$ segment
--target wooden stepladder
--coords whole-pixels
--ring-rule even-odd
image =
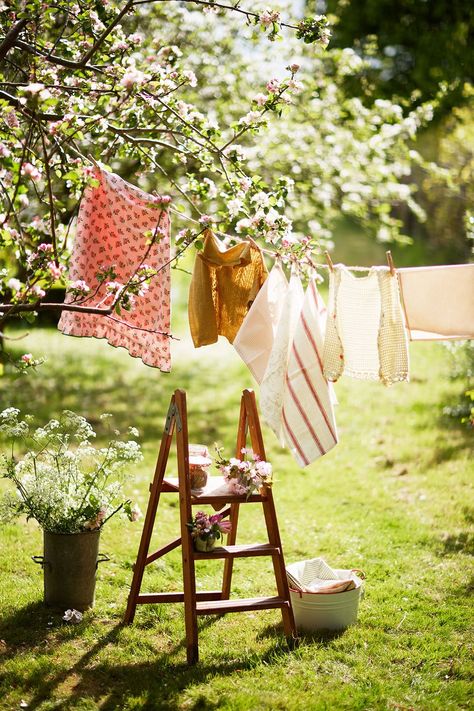
[[[289,643],[295,639],[296,633],[285,568],[284,558],[271,488],[265,486],[262,491],[247,498],[226,492],[223,478],[211,476],[200,494],[193,493],[190,487],[186,396],[184,390],[176,390],[171,399],[153,481],[150,487],[150,496],[136,562],[124,621],[127,625],[133,621],[137,604],[184,602],[187,657],[188,664],[198,662],[198,639],[197,616],[233,612],[281,608],[284,631]],[[234,557],[272,556],[277,592],[277,596],[240,599],[230,599]],[[192,506],[209,504],[232,522],[232,529],[227,538],[227,543],[208,553],[194,551],[191,535],[186,525],[192,518]],[[183,592],[140,593],[145,567],[180,545],[182,549]],[[148,553],[161,493],[179,493],[180,536],[153,553]],[[266,459],[254,391],[244,390],[242,396],[235,457],[240,458],[249,433],[253,451],[262,459]],[[244,545],[235,545],[240,504],[262,502],[269,543]],[[196,592],[195,561],[209,558],[224,559],[224,569],[222,590]],[[174,432],[176,433],[178,478],[164,478]]]

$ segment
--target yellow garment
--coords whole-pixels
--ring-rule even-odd
[[[188,311],[191,334],[195,347],[211,344],[217,341],[218,335],[225,336],[232,343],[252,303],[268,275],[261,251],[249,242],[240,243],[226,250],[222,250],[222,245],[210,230],[206,230],[203,250],[197,254],[192,277],[189,294]]]

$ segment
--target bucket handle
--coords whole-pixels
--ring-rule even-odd
[[[43,569],[46,565],[50,565],[49,561],[48,561],[43,557],[45,556],[31,556],[32,561],[37,564],[40,564]]]
[[[366,575],[364,571],[360,569],[351,569],[351,573],[356,573],[361,580],[365,580],[366,579]]]
[[[102,553],[99,553],[98,556],[96,563],[96,570],[98,567],[99,563],[106,562],[110,561],[110,557],[106,554]]]

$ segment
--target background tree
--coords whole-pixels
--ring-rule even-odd
[[[201,231],[210,223],[220,232],[250,235],[287,260],[311,267],[323,240],[331,240],[335,222],[340,213],[357,218],[383,241],[399,236],[401,223],[390,214],[394,205],[402,203],[419,212],[406,178],[413,160],[420,160],[411,144],[421,123],[430,117],[431,108],[422,106],[404,116],[400,106],[387,100],[368,108],[345,92],[345,81],[364,72],[366,63],[353,50],[324,50],[330,38],[325,17],[283,21],[278,10],[192,1],[184,3],[137,0],[121,3],[95,1],[42,3],[34,0],[14,4],[0,14],[2,33],[0,99],[2,114],[0,129],[0,189],[4,207],[0,222],[3,296],[0,308],[2,322],[17,316],[31,320],[40,310],[88,309],[89,293],[83,284],[70,284],[67,275],[73,221],[84,186],[94,181],[94,161],[98,160],[149,191],[157,190],[183,227],[177,233],[174,260],[192,243],[199,248]],[[154,273],[139,269],[100,311],[105,314],[130,306],[130,299]],[[48,293],[58,284],[75,291],[74,304],[54,304]],[[283,42],[261,43],[263,37]]]

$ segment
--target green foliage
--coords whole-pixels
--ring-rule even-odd
[[[353,47],[363,55],[371,57],[371,66],[365,74],[363,82],[366,87],[372,84],[372,93],[377,96],[394,97],[403,97],[407,103],[429,101],[435,97],[441,85],[446,88],[439,106],[440,113],[449,113],[452,108],[464,103],[467,95],[465,85],[474,83],[474,44],[473,40],[474,10],[472,3],[461,0],[437,0],[433,2],[419,2],[415,0],[401,0],[395,3],[389,0],[329,0],[326,8],[338,18],[333,31],[333,45],[341,47]]]

